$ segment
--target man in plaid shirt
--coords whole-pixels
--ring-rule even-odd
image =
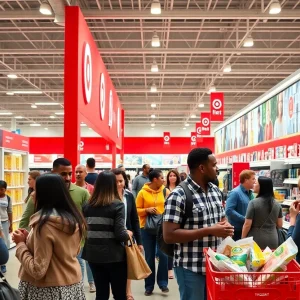
[[[187,184],[193,195],[193,217],[187,218],[183,229],[181,229],[181,225],[185,211],[185,203],[186,199],[184,191],[182,187],[176,187],[166,200],[163,221],[163,231],[165,243],[175,244],[174,251],[174,270],[179,287],[180,295],[180,300],[206,300],[206,287],[205,266],[204,249],[210,247],[214,249],[219,245],[223,238],[234,235],[234,227],[227,222],[222,204],[222,196],[220,191],[216,186],[210,183],[215,181],[218,169],[216,159],[212,154],[211,150],[204,148],[196,148],[189,153],[187,162],[190,170],[190,174],[186,180]]]

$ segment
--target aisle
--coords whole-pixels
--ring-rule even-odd
[[[158,300],[167,299],[174,300],[179,299],[178,287],[175,279],[169,281],[169,287],[170,291],[169,294],[162,294],[158,287],[155,288],[153,295],[149,297],[144,296],[144,281],[138,281],[133,283],[132,287],[134,296],[136,300],[142,300],[146,299],[151,300]],[[13,287],[17,287],[19,281],[18,277],[19,263],[15,256],[15,251],[13,248],[10,252],[10,257],[9,261],[7,265],[7,270],[6,276],[9,282]],[[85,282],[87,300],[95,300],[95,294],[90,294],[88,291],[88,284],[89,283]]]

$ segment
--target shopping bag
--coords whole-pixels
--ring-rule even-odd
[[[136,243],[132,241],[134,240],[130,237],[130,239],[125,247],[127,259],[127,279],[135,280],[139,280],[147,278],[152,272],[151,271],[143,255],[140,251]]]
[[[155,215],[157,214],[152,214],[147,216],[146,221],[144,228],[144,229],[147,233],[151,235],[155,235],[156,237],[158,230],[159,227],[162,223],[162,216],[161,214]]]
[[[18,292],[18,290],[11,287],[7,281],[4,275],[0,272],[0,279],[1,277],[0,284],[0,300],[20,300],[19,290]]]

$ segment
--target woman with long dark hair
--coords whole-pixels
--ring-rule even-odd
[[[254,193],[257,193],[257,198],[250,201],[248,207],[242,232],[242,238],[253,236],[254,241],[263,249],[269,247],[272,249],[276,249],[278,246],[278,234],[276,228],[281,228],[283,224],[282,213],[282,209],[280,204],[275,201],[274,196],[272,178],[262,177],[259,177],[254,186]]]
[[[66,300],[70,299],[79,300],[85,299],[84,288],[81,279],[81,270],[77,259],[77,255],[80,249],[80,243],[86,232],[86,223],[71,197],[61,176],[53,174],[48,174],[38,177],[36,182],[35,205],[35,214],[31,217],[30,222],[31,231],[30,234],[24,229],[17,230],[13,235],[13,240],[17,244],[16,255],[21,264],[19,275],[20,279],[19,289],[22,300],[37,300],[41,299],[54,300]]]
[[[27,203],[32,193],[35,189],[36,179],[41,175],[39,171],[35,170],[33,170],[28,173],[28,194],[24,201],[26,203]]]
[[[83,210],[84,215],[87,221],[88,227],[87,237],[82,254],[82,258],[88,262],[92,271],[96,287],[96,300],[108,300],[110,295],[110,285],[115,300],[126,300],[127,270],[126,256],[124,243],[128,241],[132,232],[126,230],[125,225],[125,208],[124,204],[121,200],[117,187],[117,183],[115,174],[109,171],[104,171],[99,174],[96,181],[93,194],[88,204]]]

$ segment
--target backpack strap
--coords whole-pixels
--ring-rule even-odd
[[[164,198],[166,198],[166,188],[164,188],[163,191]]]
[[[183,220],[181,226],[183,228],[186,222],[187,218],[191,216],[192,215],[193,203],[193,196],[191,190],[189,189],[186,181],[184,181],[180,183],[179,186],[183,188],[185,195],[186,199],[185,204],[185,213],[183,217]]]
[[[11,196],[6,195],[8,202],[8,207],[10,204],[11,198],[9,197]]]

